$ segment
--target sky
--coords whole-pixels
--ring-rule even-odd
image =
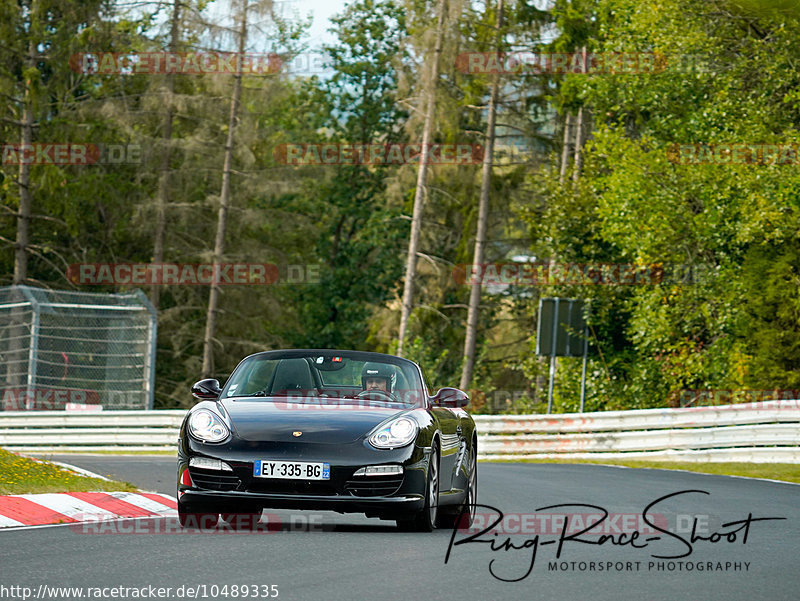
[[[288,11],[295,12],[304,17],[312,14],[313,18],[313,22],[309,32],[308,44],[313,48],[321,46],[324,43],[330,43],[335,41],[334,36],[326,31],[332,24],[328,21],[329,17],[341,12],[349,2],[346,0],[283,0],[283,3]]]
[[[309,15],[314,19],[303,42],[312,50],[319,48],[324,44],[334,44],[336,40],[335,36],[326,30],[332,26],[329,18],[343,11],[347,4],[351,4],[352,0],[273,0],[275,12],[290,22],[296,21],[301,18],[306,19]],[[238,4],[237,0],[218,0],[210,5],[206,13],[217,24],[229,23],[234,10],[231,8],[232,4]]]

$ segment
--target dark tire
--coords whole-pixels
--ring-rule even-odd
[[[428,474],[426,482],[425,503],[423,509],[407,519],[397,519],[397,525],[401,531],[424,532],[431,532],[436,528],[438,515],[439,501],[439,460],[438,443],[432,445],[428,469]]]
[[[221,514],[221,519],[235,530],[255,530],[260,520],[262,514],[260,511],[256,513],[243,513]]]
[[[178,514],[179,522],[182,528],[192,530],[206,530],[216,528],[219,518],[219,514],[198,512],[190,508],[183,505],[179,501],[178,506]]]
[[[477,444],[474,442],[470,457],[469,478],[467,486],[467,494],[465,500],[454,508],[441,508],[439,516],[439,526],[442,527],[452,528],[458,526],[459,529],[468,529],[474,522],[476,513],[477,491]]]

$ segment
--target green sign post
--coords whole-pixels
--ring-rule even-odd
[[[557,357],[583,356],[580,411],[584,412],[585,396],[585,379],[588,350],[588,325],[586,320],[589,306],[581,299],[556,298],[540,298],[537,331],[537,355],[550,357],[550,368],[548,390],[548,413],[552,412],[552,399]]]

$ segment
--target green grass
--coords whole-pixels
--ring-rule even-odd
[[[756,478],[764,478],[789,482],[800,483],[800,464],[764,463],[740,463],[736,462],[722,463],[704,463],[661,461],[609,460],[549,460],[521,459],[512,462],[535,463],[582,464],[617,465],[632,468],[649,469],[682,470],[708,474],[738,476]]]
[[[108,491],[126,491],[133,492],[139,489],[127,482],[109,481],[82,476],[63,469],[47,461],[38,461],[0,449],[0,495],[35,493],[65,492]]]

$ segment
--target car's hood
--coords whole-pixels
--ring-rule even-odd
[[[406,410],[395,407],[366,407],[354,405],[334,405],[328,406],[317,403],[290,403],[261,399],[224,399],[221,403],[230,416],[235,430],[239,437],[246,441],[302,442],[339,444],[353,441],[365,435],[383,421]],[[293,432],[302,432],[301,436],[295,437]]]

